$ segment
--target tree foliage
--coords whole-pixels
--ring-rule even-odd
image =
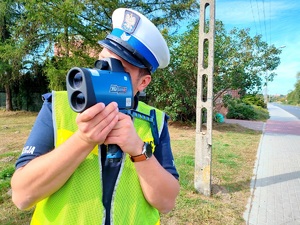
[[[96,53],[101,49],[97,42],[98,40],[103,39],[112,28],[111,23],[111,16],[113,11],[117,8],[122,7],[133,8],[141,12],[147,16],[157,25],[162,29],[177,25],[183,19],[199,10],[199,5],[197,1],[193,0],[183,0],[158,1],[154,0],[142,1],[100,1],[84,0],[80,1],[68,0],[61,1],[9,0],[3,0],[0,4],[0,76],[2,83],[0,88],[5,86],[6,92],[10,91],[12,83],[17,83],[19,78],[27,72],[33,72],[33,68],[37,63],[45,65],[44,70],[49,80],[50,88],[60,90],[65,88],[65,76],[68,70],[74,66],[91,67],[96,57],[89,54],[92,48]],[[60,50],[60,54],[54,57],[54,44]]]
[[[236,28],[227,33],[224,31],[224,25],[220,22],[216,22],[216,29],[215,52],[214,82],[215,86],[214,93],[221,93],[229,89],[241,90],[239,93],[243,95],[247,93],[254,94],[260,92],[266,81],[272,81],[276,74],[271,72],[277,68],[280,63],[280,56],[281,50],[272,45],[270,46],[262,40],[262,35],[257,35],[251,38],[249,29],[242,29],[240,30]],[[215,98],[219,96],[216,95]]]
[[[213,88],[215,100],[226,91],[231,89],[240,91],[241,97],[247,93],[254,94],[261,90],[265,80],[271,81],[275,75],[272,71],[276,69],[280,62],[279,54],[281,50],[264,42],[260,36],[251,37],[249,33],[249,29],[234,29],[229,32],[226,31],[221,21],[216,21],[215,34],[214,83]],[[174,120],[189,121],[195,121],[196,108],[197,82],[198,56],[198,45],[199,25],[198,21],[191,23],[186,33],[173,37],[169,37],[169,45],[172,46],[171,53],[171,62],[168,70],[158,71],[154,74],[152,83],[147,90],[149,97],[149,101],[157,106],[166,110]],[[204,79],[203,85],[204,95],[206,92],[206,82]],[[207,64],[207,47],[204,56],[205,64]],[[203,100],[207,97],[203,95]]]
[[[34,76],[47,76],[50,89],[60,90],[65,89],[65,77],[69,69],[75,66],[86,67],[92,67],[100,47],[97,42],[105,37],[107,33],[111,31],[111,15],[115,8],[122,7],[133,8],[141,12],[151,19],[162,31],[167,38],[171,51],[171,62],[168,69],[157,71],[153,76],[153,84],[147,89],[148,99],[155,105],[167,111],[175,120],[190,121],[195,121],[195,111],[198,57],[198,22],[193,22],[185,33],[174,36],[168,35],[170,28],[178,27],[181,21],[199,12],[199,6],[198,1],[191,0],[177,1],[179,0],[161,1],[152,0],[144,1],[98,1],[84,0],[80,1],[68,0],[61,1],[9,0],[3,0],[0,4],[0,78],[2,82],[0,88],[5,88],[7,93],[20,82],[22,76],[30,74]],[[251,37],[247,29],[240,30],[234,29],[227,33],[222,22],[216,21],[215,48],[214,83],[215,99],[228,89],[239,89],[242,95],[246,93],[254,93],[260,90],[265,81],[271,81],[275,75],[272,71],[277,67],[280,62],[279,56],[280,50],[262,41],[260,36]],[[40,65],[43,70],[34,70],[34,65]],[[60,51],[54,56],[54,46]],[[91,55],[91,48],[95,54]],[[204,82],[203,89],[207,89]],[[204,51],[205,57],[208,51]]]
[[[300,105],[300,72],[298,72],[296,76],[297,80],[295,85],[295,89],[289,93],[288,92],[287,98],[288,104],[296,105]]]
[[[10,98],[11,94],[11,83],[16,79],[17,75],[17,70],[20,66],[19,62],[22,58],[23,49],[19,42],[14,39],[11,27],[14,25],[16,20],[20,17],[18,9],[15,2],[11,0],[5,0],[0,2],[0,79],[1,81],[0,88],[4,88],[7,94],[6,99],[6,110],[12,110],[12,103]],[[16,8],[18,10],[13,10]]]

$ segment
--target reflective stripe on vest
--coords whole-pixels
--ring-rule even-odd
[[[33,225],[54,225],[59,224],[66,225],[71,224],[90,225],[94,225],[104,224],[105,218],[105,210],[102,203],[101,155],[98,151],[97,145],[93,150],[75,171],[63,187],[49,197],[39,202],[36,207],[31,223]],[[155,225],[159,224],[159,212],[146,201],[143,194],[134,165],[130,160],[128,154],[123,154],[122,165],[117,180],[112,200],[111,215],[111,225],[132,225],[136,224]],[[73,112],[69,106],[66,92],[52,92],[52,99],[53,120],[55,135],[55,146],[57,147],[69,138],[77,129],[77,125],[75,121],[77,113]],[[140,119],[134,119],[134,125],[140,138],[145,141],[153,141],[149,123]],[[156,109],[157,125],[160,132],[164,122],[164,113]],[[138,112],[139,111],[147,115],[152,108],[144,103],[139,102]]]

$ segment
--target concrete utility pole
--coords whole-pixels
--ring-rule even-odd
[[[197,191],[207,196],[211,196],[211,172],[212,138],[212,126],[213,104],[213,79],[214,57],[214,47],[215,25],[215,0],[201,0],[200,3],[199,37],[198,56],[197,98],[196,121],[196,132],[195,155],[195,169],[194,184],[196,191]],[[208,48],[208,58],[204,60],[204,52],[205,48]],[[206,123],[206,131],[203,127],[203,118]],[[207,93],[203,93],[205,86],[207,89]],[[208,21],[208,25],[204,22]],[[209,15],[205,14],[209,12]]]

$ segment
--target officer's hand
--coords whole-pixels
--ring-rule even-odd
[[[76,119],[76,122],[78,126],[78,134],[81,139],[90,144],[102,144],[111,130],[113,129],[119,120],[118,107],[117,103],[113,102],[106,106],[102,103],[99,103],[87,109],[83,112],[79,114]]]
[[[107,144],[117,144],[122,150],[122,151],[127,153],[132,156],[138,155],[141,154],[142,149],[143,145],[143,142],[139,137],[134,127],[131,117],[122,113],[119,113],[119,118],[118,122],[108,135],[104,143]]]

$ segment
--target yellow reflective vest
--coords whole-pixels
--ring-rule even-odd
[[[56,192],[49,197],[41,201],[37,205],[32,218],[31,225],[96,225],[104,224],[105,220],[105,209],[102,202],[102,195],[101,154],[98,154],[98,145],[93,150],[79,166],[65,184]],[[148,203],[143,194],[134,165],[127,154],[123,154],[122,162],[119,174],[114,189],[111,206],[111,225],[156,225],[160,223],[159,214],[158,210]],[[77,125],[75,121],[77,113],[73,112],[69,106],[66,91],[52,92],[52,102],[53,120],[55,135],[55,146],[57,147],[70,137],[77,129]],[[134,118],[134,125],[138,134],[142,140],[154,142],[149,122],[136,118]],[[163,126],[165,114],[162,111],[155,109],[156,113],[158,130],[160,136]],[[154,109],[142,102],[139,102],[137,111],[149,115],[150,110]]]

